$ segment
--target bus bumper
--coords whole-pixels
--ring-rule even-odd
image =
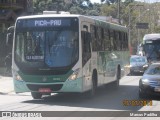
[[[42,88],[50,88],[52,90],[51,93],[66,92],[81,92],[79,93],[83,92],[83,78],[78,78],[75,80],[68,80],[68,79],[64,82],[48,83],[33,83],[22,81],[14,80],[14,89],[16,93],[25,92],[39,92],[39,89]]]

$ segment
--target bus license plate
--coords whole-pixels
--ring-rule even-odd
[[[39,88],[39,92],[44,93],[49,93],[53,91],[49,88]]]
[[[154,89],[155,92],[160,92],[160,87],[157,87],[155,88]]]

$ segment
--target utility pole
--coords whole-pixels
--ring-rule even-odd
[[[118,23],[121,24],[120,13],[120,0],[117,0],[117,4],[118,12],[117,13]]]
[[[131,24],[130,26],[131,22],[131,15],[130,14],[131,10],[129,6],[129,19],[128,30],[128,34],[129,46],[131,48],[129,48],[131,52],[130,54],[132,54],[131,41],[131,33],[130,35],[131,31],[130,33],[131,29]]]
[[[137,29],[138,33],[137,40],[139,46],[140,43],[140,31],[141,30]],[[139,9],[139,16],[138,21],[140,24],[140,20],[141,14],[140,16],[141,12],[140,7]]]
[[[58,0],[56,1],[57,3],[57,9],[56,7],[57,11],[57,14],[59,14],[59,6],[60,8]]]

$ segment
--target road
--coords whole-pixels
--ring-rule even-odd
[[[8,86],[8,90],[10,88],[7,93],[0,92],[0,111],[70,111],[68,115],[68,112],[67,115],[68,116],[63,118],[59,117],[55,117],[56,120],[63,119],[75,119],[71,116],[76,112],[73,111],[159,111],[160,109],[160,101],[159,103],[160,98],[156,96],[147,97],[146,99],[151,100],[152,100],[152,106],[132,106],[134,105],[124,106],[124,104],[123,104],[125,100],[130,100],[128,101],[137,100],[143,100],[138,97],[138,83],[141,76],[124,76],[120,81],[120,85],[119,89],[113,89],[113,87],[109,85],[105,87],[99,88],[95,97],[91,99],[84,98],[82,95],[78,94],[54,94],[51,96],[46,96],[41,100],[33,100],[29,93],[27,93],[15,94],[12,89],[13,89],[13,85],[8,85],[13,83],[12,82],[9,77],[4,79],[5,80],[0,80],[0,85],[5,86],[6,82]],[[137,120],[146,119],[151,119],[148,117],[149,118],[143,117],[134,117],[130,119],[139,119]],[[86,117],[81,116],[84,118],[79,117],[75,118],[82,120],[88,119],[90,118]],[[116,120],[120,119],[117,117],[111,117],[107,119]],[[93,120],[96,119],[96,120],[101,119],[105,119],[105,117],[97,118],[99,117],[94,117]],[[1,119],[13,119],[11,118],[6,118],[2,117]],[[66,116],[66,114],[62,112],[62,116]],[[51,117],[47,117],[47,119],[52,119]],[[41,118],[34,118],[39,120]],[[124,117],[123,120],[128,118]],[[18,119],[17,117],[16,120]],[[23,118],[18,118],[21,119]]]

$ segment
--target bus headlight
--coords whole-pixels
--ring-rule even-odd
[[[71,76],[70,74],[69,80],[73,80],[77,79],[78,74],[79,72],[79,68],[75,70],[72,74]]]
[[[15,74],[15,79],[21,81],[23,81],[21,77],[22,76],[16,75]]]

